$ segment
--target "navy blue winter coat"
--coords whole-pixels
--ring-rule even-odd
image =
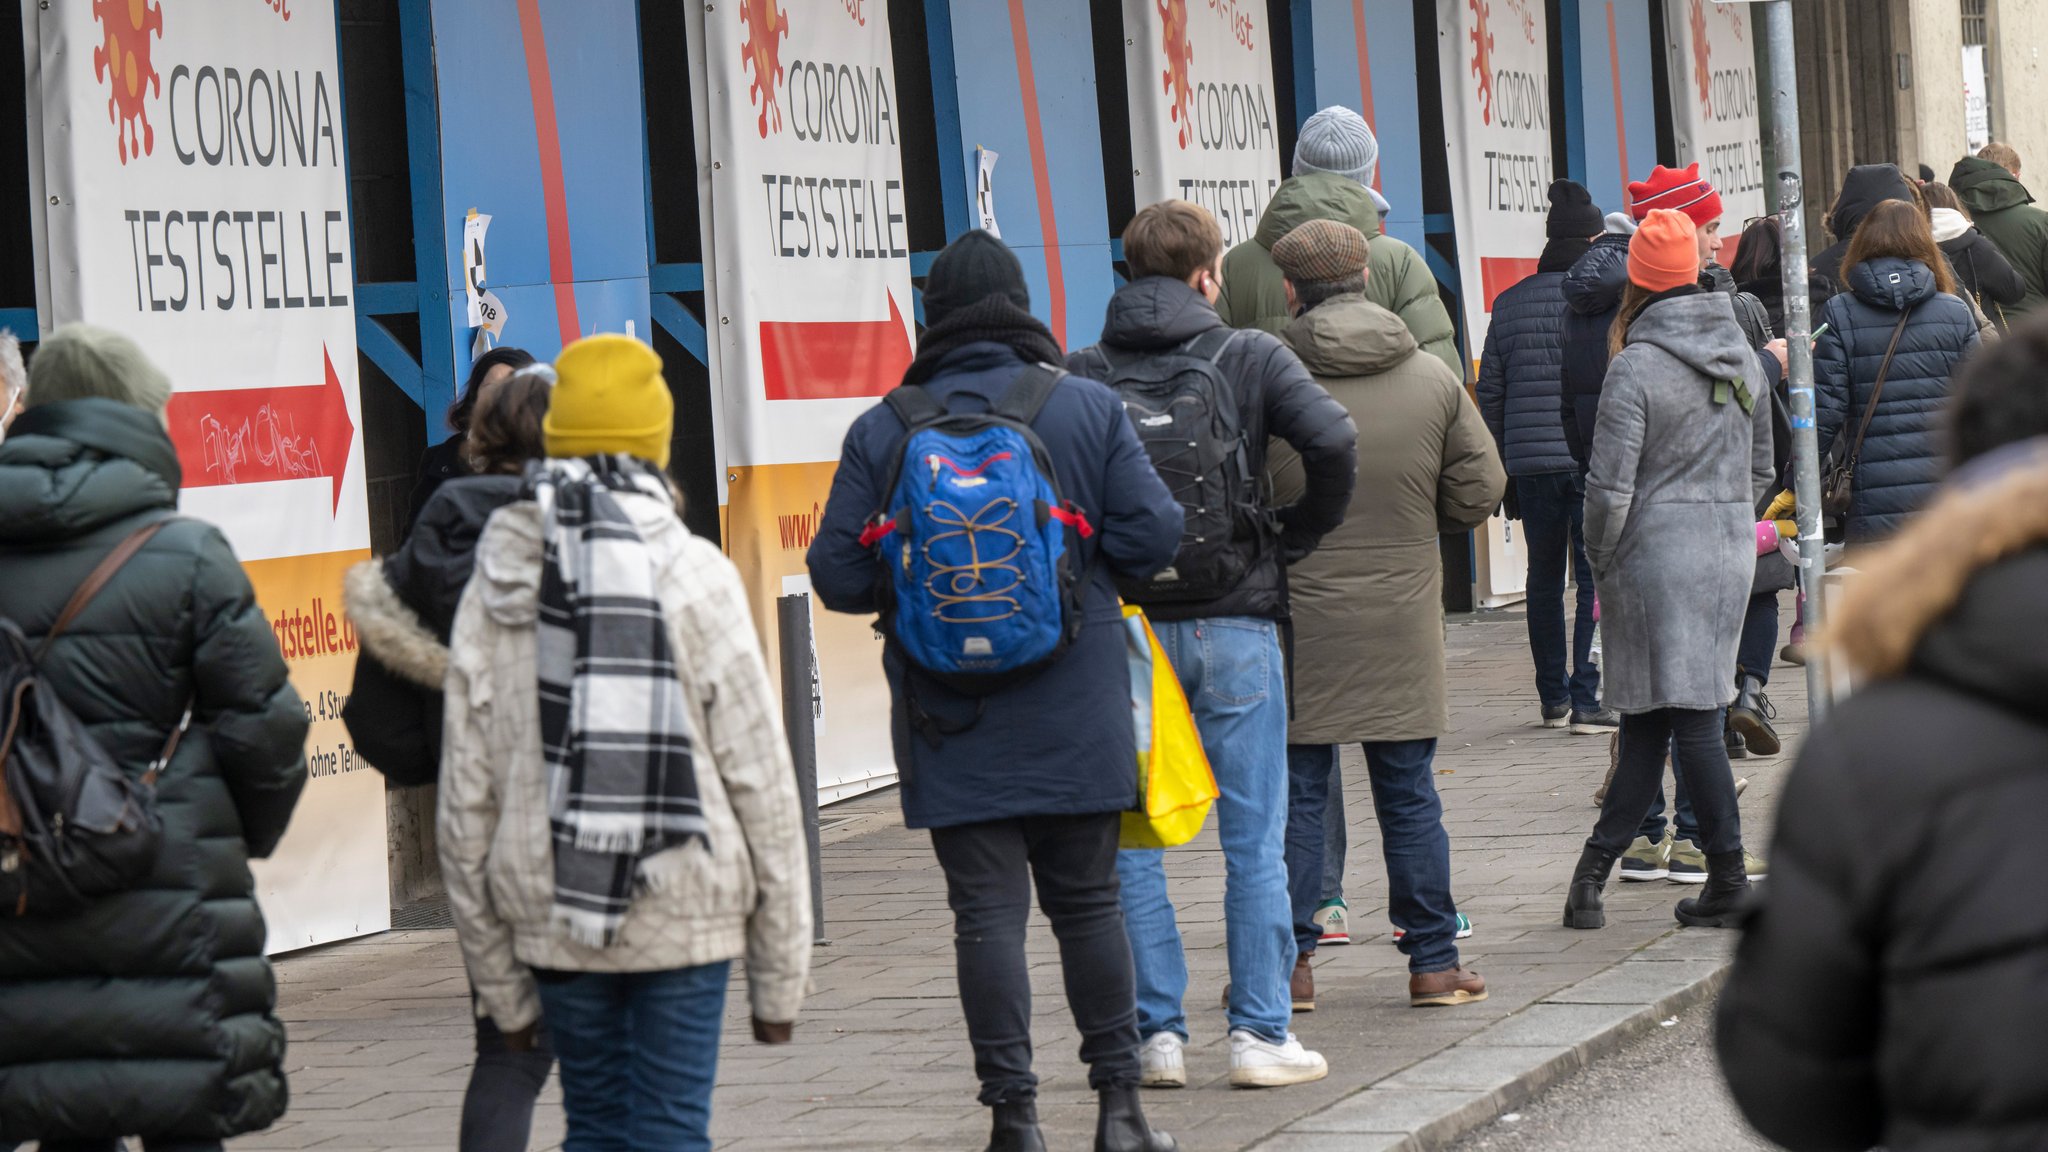
[[[1628,280],[1626,265],[1629,237],[1616,233],[1603,234],[1563,278],[1560,289],[1568,307],[1562,323],[1563,344],[1560,385],[1560,419],[1568,450],[1581,471],[1588,465],[1602,387],[1609,362],[1608,335]]]
[[[1096,532],[1081,543],[1080,561],[1092,569],[1081,636],[1061,659],[1035,678],[979,700],[953,694],[921,677],[915,683],[917,703],[946,729],[963,728],[933,743],[909,723],[904,659],[893,640],[884,644],[883,665],[892,696],[892,736],[907,826],[930,828],[1025,816],[1100,813],[1130,808],[1136,800],[1136,758],[1126,646],[1112,574],[1145,579],[1173,561],[1183,530],[1183,511],[1155,471],[1113,392],[1097,382],[1069,376],[1055,389],[1034,426],[1051,458],[1063,496],[1083,510]],[[877,553],[858,542],[865,520],[880,507],[904,426],[887,406],[879,403],[856,420],[847,434],[821,527],[806,556],[813,588],[828,609],[852,613],[876,612]],[[1026,367],[1021,357],[1005,344],[971,343],[947,354],[925,387],[952,411],[986,411]]]
[[[1478,406],[1510,477],[1579,470],[1567,441],[1560,408],[1564,329],[1567,306],[1563,288],[1566,272],[1535,272],[1496,297],[1485,342],[1476,390]]]
[[[1820,318],[1830,326],[1813,349],[1818,440],[1824,452],[1845,425],[1854,436],[1853,420],[1860,421],[1902,310],[1912,309],[1863,445],[1844,537],[1850,543],[1866,543],[1890,536],[1933,495],[1945,468],[1941,430],[1952,373],[1958,362],[1979,345],[1978,327],[1969,305],[1956,296],[1937,292],[1933,272],[1921,261],[1886,257],[1863,262],[1847,271],[1848,291],[1831,298]]]

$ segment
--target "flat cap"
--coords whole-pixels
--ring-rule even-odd
[[[1345,223],[1327,219],[1315,219],[1295,227],[1273,245],[1270,254],[1285,276],[1296,283],[1325,283],[1343,280],[1357,274],[1366,268],[1369,258],[1369,242],[1361,231]]]

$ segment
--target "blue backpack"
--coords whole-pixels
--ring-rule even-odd
[[[860,542],[877,550],[881,565],[879,597],[883,627],[915,669],[958,693],[982,697],[1036,674],[1063,655],[1080,631],[1085,574],[1076,560],[1079,541],[1094,534],[1086,516],[1062,497],[1046,447],[1030,426],[1065,372],[1044,364],[1027,368],[989,412],[951,413],[920,385],[899,386],[884,398],[906,428],[895,455],[885,506],[871,516]]]

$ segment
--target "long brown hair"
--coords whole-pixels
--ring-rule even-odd
[[[1968,211],[1952,188],[1944,183],[1931,182],[1920,187],[1920,191],[1930,210],[1938,208],[1947,208],[1958,212],[1969,218]]]
[[[1630,325],[1656,293],[1640,286],[1631,281],[1626,284],[1616,316],[1610,328],[1608,343],[1608,354],[1610,359],[1620,354],[1626,344],[1627,335]]]
[[[1844,260],[1844,282],[1855,267],[1870,259],[1889,257],[1919,261],[1930,269],[1939,293],[1957,294],[1957,286],[1948,262],[1933,238],[1928,219],[1914,204],[1898,201],[1888,201],[1878,205],[1859,224]]]
[[[545,456],[543,427],[555,378],[552,368],[536,363],[520,368],[503,381],[481,389],[474,406],[465,449],[473,470],[479,474],[519,474],[529,460]]]

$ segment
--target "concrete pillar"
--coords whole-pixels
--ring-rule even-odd
[[[1895,0],[1894,16],[1904,35],[1900,37],[1911,61],[1912,87],[1902,94],[1905,115],[1901,117],[1899,151],[1902,165],[1928,164],[1944,182],[1956,160],[1965,155],[1967,145],[1961,53],[1962,37],[1959,9],[1954,0]]]
[[[2013,145],[2025,163],[2024,173],[2038,178],[2038,173],[2048,170],[2048,118],[2041,115],[2041,99],[2048,90],[2048,58],[2044,58],[2043,44],[2048,44],[2048,0],[1993,0],[1988,7],[1992,112],[1995,137]]]

